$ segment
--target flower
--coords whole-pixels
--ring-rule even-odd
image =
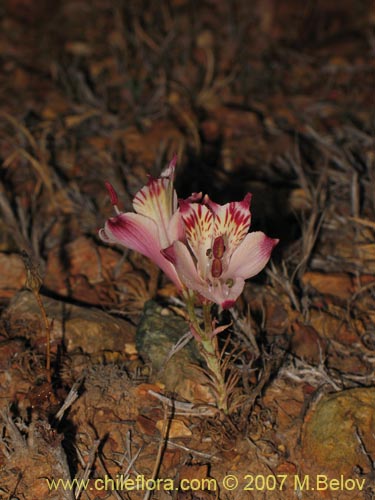
[[[147,185],[138,191],[133,200],[133,206],[135,213],[121,213],[117,206],[117,195],[114,189],[110,184],[106,183],[110,198],[116,212],[115,216],[107,220],[104,227],[99,232],[100,237],[104,242],[117,243],[136,251],[148,257],[163,270],[168,277],[179,289],[184,288],[174,266],[161,252],[161,251],[175,242],[185,239],[185,231],[180,212],[177,206],[177,197],[173,186],[174,174],[177,159],[175,155],[167,167],[157,179],[150,177]]]
[[[185,200],[178,200],[173,186],[176,156],[172,160],[158,179],[150,177],[149,183],[137,192],[133,200],[134,213],[121,213],[117,206],[117,195],[110,183],[106,184],[116,215],[106,221],[104,228],[99,231],[99,235],[104,242],[118,243],[148,257],[163,270],[180,291],[187,290],[196,292],[206,300],[220,304],[224,308],[230,308],[244,289],[245,280],[259,273],[267,263],[271,255],[272,250],[279,240],[270,238],[260,231],[248,233],[251,219],[250,207],[251,193],[247,194],[242,201],[220,205],[211,201],[207,195],[200,201],[203,195],[195,193]]]
[[[230,308],[244,289],[245,280],[259,273],[266,265],[271,255],[272,250],[279,240],[270,238],[260,231],[248,233],[251,218],[250,207],[251,195],[249,192],[241,202],[232,202],[222,205],[215,203],[206,195],[201,203],[197,203],[192,198],[179,201],[181,217],[185,226],[187,243],[175,240],[163,253],[175,267],[178,275],[183,284],[189,289],[197,292],[206,299],[219,304],[224,308]]]

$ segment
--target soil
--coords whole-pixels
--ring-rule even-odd
[[[0,499],[160,499],[191,500],[272,499],[375,499],[375,354],[375,289],[374,12],[370,1],[225,0],[170,0],[161,2],[106,0],[4,0],[0,7],[0,372]],[[176,188],[180,199],[200,190],[218,203],[240,200],[251,191],[252,228],[280,240],[266,269],[247,283],[244,292],[230,311],[214,310],[220,325],[231,325],[217,336],[230,395],[229,414],[216,410],[213,382],[189,332],[185,307],[177,290],[146,257],[99,239],[98,230],[114,212],[104,182],[109,181],[117,191],[121,211],[132,211],[132,198],[151,175],[157,177],[177,152]]]

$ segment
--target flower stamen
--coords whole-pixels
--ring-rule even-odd
[[[213,278],[219,278],[221,275],[223,271],[222,264],[221,260],[217,258],[214,258],[212,264],[211,269],[211,273]]]
[[[225,247],[224,240],[223,236],[219,236],[215,238],[212,249],[213,256],[217,259],[221,259],[223,256],[226,249]]]
[[[108,192],[110,198],[111,204],[112,204],[117,215],[121,214],[120,213],[120,211],[118,207],[118,197],[116,192],[113,186],[107,181],[105,182],[105,186]]]
[[[228,278],[225,283],[225,284],[228,288],[232,288],[234,284],[234,280],[232,278]]]

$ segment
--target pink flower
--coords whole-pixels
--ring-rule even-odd
[[[179,201],[182,219],[185,225],[187,243],[175,240],[172,245],[163,252],[175,267],[180,280],[187,288],[195,291],[208,300],[219,304],[226,308],[231,307],[244,289],[245,280],[259,273],[266,265],[270,257],[272,250],[279,240],[270,238],[261,232],[248,233],[251,218],[250,207],[251,194],[247,194],[241,202],[231,202],[224,205],[220,205],[213,202],[205,195],[202,203],[195,203],[193,199]]]
[[[120,213],[117,207],[117,195],[112,186],[107,182],[107,188],[117,215],[108,220],[98,234],[104,242],[117,243],[136,251],[148,257],[161,268],[180,290],[188,289],[196,292],[209,301],[217,303],[227,308],[232,306],[244,288],[245,280],[259,273],[267,263],[278,240],[270,238],[261,232],[248,233],[251,218],[250,209],[251,194],[247,194],[242,201],[220,205],[213,202],[206,195],[200,203],[201,194],[193,194],[188,199],[179,201],[180,209],[177,205],[177,197],[173,186],[176,157],[175,156],[158,179],[150,178],[149,183],[137,193],[133,200],[134,213]]]
[[[177,197],[173,186],[174,174],[177,159],[176,155],[158,179],[151,178],[146,186],[137,192],[133,200],[133,207],[136,213],[120,213],[117,207],[117,196],[113,187],[108,182],[106,185],[117,215],[107,220],[104,228],[99,231],[100,238],[106,242],[117,243],[136,251],[148,257],[163,270],[168,277],[180,289],[184,288],[174,266],[160,251],[177,241],[185,239],[185,231],[180,212],[177,206]]]

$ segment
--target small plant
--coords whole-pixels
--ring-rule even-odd
[[[98,234],[104,242],[117,243],[145,255],[158,265],[178,288],[187,306],[191,331],[208,366],[215,390],[218,408],[228,414],[228,390],[218,348],[216,335],[230,325],[217,327],[217,322],[212,316],[212,305],[216,303],[224,309],[232,307],[244,288],[245,280],[257,274],[265,267],[278,240],[267,237],[263,232],[249,232],[251,217],[250,208],[251,194],[247,194],[242,201],[219,205],[200,193],[194,193],[186,200],[178,200],[173,184],[177,158],[175,156],[158,179],[150,178],[148,182],[135,196],[133,200],[134,213],[121,213],[118,207],[118,198],[114,189],[108,182],[106,184],[116,215],[108,220]],[[199,303],[203,308],[203,322],[196,316],[195,307]]]

